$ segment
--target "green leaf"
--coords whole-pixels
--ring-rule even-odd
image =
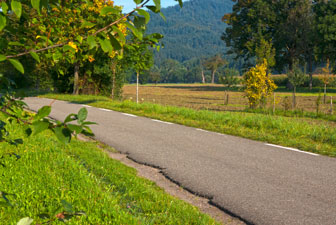
[[[22,13],[22,6],[21,2],[14,0],[12,0],[11,3],[11,8],[14,13],[15,13],[18,18],[20,18]]]
[[[166,18],[162,12],[160,12],[160,16],[162,17],[165,22],[166,20]]]
[[[9,42],[8,45],[15,46],[23,46],[25,45],[19,42],[15,41],[13,42]]]
[[[17,224],[18,225],[30,225],[33,221],[34,220],[28,217],[24,217],[26,218],[22,218]]]
[[[144,1],[142,0],[133,0],[135,4],[136,3],[138,5],[142,3]]]
[[[34,120],[37,121],[38,121],[43,118],[47,116],[49,116],[49,115],[51,111],[51,107],[49,106],[43,106],[43,107],[39,109],[37,113],[34,117]]]
[[[150,14],[146,11],[142,9],[136,9],[136,11],[137,11],[139,15],[144,16],[146,24],[150,21]]]
[[[40,59],[37,53],[35,52],[30,52],[30,55],[39,63],[40,63]]]
[[[160,12],[161,11],[157,10],[157,7],[152,5],[148,6],[145,7],[147,8],[153,12],[156,13]]]
[[[141,29],[146,23],[146,21],[144,17],[135,16],[134,21],[133,21],[136,28]]]
[[[158,12],[161,10],[161,1],[159,0],[153,0],[154,3]]]
[[[7,59],[6,56],[0,54],[0,62],[3,61],[5,61]]]
[[[76,132],[76,134],[80,134],[82,132],[83,128],[83,127],[79,125],[69,124],[67,126],[72,132]]]
[[[36,122],[35,122],[32,124],[33,128],[33,134],[36,135],[41,132],[47,129],[48,129],[49,125],[49,123],[48,122],[38,121]]]
[[[115,14],[119,14],[120,13],[119,9],[113,8],[115,7],[107,6],[105,7],[101,10],[100,15],[105,15],[109,13]]]
[[[78,113],[78,121],[80,124],[84,122],[84,120],[86,120],[88,113],[87,109],[85,108],[81,108]]]
[[[71,134],[70,130],[63,127],[56,127],[53,129],[57,138],[60,142],[65,144],[70,143],[71,138]]]
[[[91,28],[95,26],[96,24],[86,21],[84,21],[81,26],[83,28]]]
[[[3,30],[3,29],[6,25],[6,17],[1,14],[0,15],[0,31]]]
[[[79,35],[76,37],[76,39],[81,45],[83,41],[83,37]]]
[[[73,53],[76,53],[76,50],[70,46],[68,45],[64,45],[63,47],[63,51],[69,51]]]
[[[2,1],[1,8],[2,8],[2,12],[6,15],[8,10],[8,6],[5,1]]]
[[[73,114],[69,114],[64,121],[64,123],[67,123],[72,121],[77,120],[77,115],[72,113]]]
[[[113,50],[113,48],[110,41],[107,39],[101,40],[103,39],[99,39],[99,42],[102,49],[105,53],[110,52],[114,51]]]
[[[115,50],[120,50],[122,48],[120,43],[119,42],[113,35],[109,35],[110,39],[110,41],[112,45]]]
[[[142,32],[141,32],[137,29],[131,24],[127,22],[127,23],[124,24],[128,27],[126,28],[129,28],[136,37],[141,40],[143,39],[143,35]]]
[[[90,50],[98,46],[97,45],[95,38],[96,37],[90,36],[87,37],[87,42],[89,46],[89,48]]]
[[[179,4],[181,8],[183,7],[183,3],[182,0],[176,0],[174,1],[178,1]]]
[[[17,60],[13,59],[9,59],[9,61],[17,70],[23,74],[24,74],[24,69],[21,63]]]
[[[39,15],[40,13],[40,0],[31,0],[31,4],[34,9],[38,11]]]
[[[94,122],[86,121],[87,122],[83,122],[82,125],[95,125],[98,123]]]

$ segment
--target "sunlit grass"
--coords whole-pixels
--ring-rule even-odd
[[[83,211],[85,215],[72,217],[67,224],[76,224],[80,225],[87,224],[215,224],[215,221],[208,216],[201,213],[194,207],[167,194],[152,182],[136,176],[136,171],[108,157],[108,155],[98,148],[96,143],[88,143],[75,140],[70,145],[64,145],[58,142],[52,134],[47,132],[24,140],[24,144],[16,148],[3,143],[0,144],[0,152],[16,152],[21,158],[17,161],[15,157],[5,156],[0,160],[5,166],[0,166],[1,181],[0,190],[11,195],[7,196],[12,206],[7,205],[4,200],[0,198],[0,224],[16,224],[20,218],[29,217],[34,219],[34,224],[43,224],[57,217],[54,217],[65,210],[61,203],[62,199],[72,204],[74,212]],[[13,125],[10,130],[13,136],[21,136],[23,132]],[[56,220],[47,224],[65,224]]]

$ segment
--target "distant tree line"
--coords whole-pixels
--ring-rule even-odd
[[[229,53],[232,53],[237,58],[244,59],[246,69],[251,67],[253,60],[259,60],[266,59],[270,68],[279,72],[286,72],[293,74],[297,67],[307,71],[309,74],[309,85],[311,89],[313,85],[313,69],[318,65],[324,65],[328,62],[335,71],[336,61],[336,0],[280,0],[276,1],[272,0],[240,0],[235,3],[232,13],[225,14],[223,20],[228,26],[222,36],[222,38],[230,49]],[[303,83],[303,80],[297,83]]]

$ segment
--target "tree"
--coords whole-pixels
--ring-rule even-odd
[[[223,85],[227,85],[228,88],[238,85],[241,81],[238,76],[239,76],[239,71],[233,68],[225,68],[223,72],[225,74],[222,76],[220,76],[219,80]]]
[[[270,77],[268,73],[267,63],[266,59],[262,64],[258,64],[243,75],[243,83],[245,91],[246,96],[248,99],[250,107],[253,108],[257,107],[260,104],[261,100],[271,95],[273,92],[277,87],[274,83],[274,82]]]
[[[290,82],[293,88],[293,110],[296,106],[296,88],[301,85],[305,82],[307,77],[305,72],[301,70],[297,63],[298,62],[294,62],[294,63],[291,70],[289,70],[287,74],[289,82]]]
[[[318,39],[317,38],[318,46],[317,51],[320,59],[322,59],[325,63],[328,59],[333,63],[336,59],[336,20],[335,16],[336,12],[336,0],[330,0],[327,1],[323,0],[317,0],[314,6],[314,11],[316,15],[315,20]]]
[[[215,75],[219,67],[223,66],[227,64],[227,62],[224,58],[223,60],[219,54],[215,56],[210,58],[204,62],[204,64],[205,68],[211,71],[211,83],[214,84],[215,82]]]
[[[233,8],[233,12],[225,15],[222,20],[229,25],[222,37],[222,38],[231,49],[230,53],[234,53],[238,57],[244,58],[246,62],[257,56],[261,61],[260,50],[272,58],[274,54],[275,60],[274,66],[279,72],[288,66],[290,71],[295,60],[301,60],[306,57],[310,57],[313,51],[313,47],[314,40],[311,34],[313,29],[312,16],[312,1],[308,0],[284,0],[280,1],[264,0],[259,0],[251,1],[247,0],[237,1]],[[271,46],[275,49],[273,54]],[[265,51],[269,48],[270,52]],[[269,62],[271,67],[273,63]],[[270,47],[264,48],[268,45]]]
[[[139,5],[137,9],[123,16],[119,15],[121,10],[110,6],[106,6],[99,11],[101,16],[111,13],[120,16],[110,24],[108,21],[101,27],[96,27],[88,30],[87,34],[67,37],[63,36],[62,26],[52,26],[53,22],[57,22],[58,16],[50,17],[53,10],[65,5],[75,13],[81,8],[71,8],[76,6],[75,1],[38,1],[40,0],[28,1],[7,0],[1,2],[0,21],[0,60],[1,66],[5,63],[9,63],[18,71],[23,74],[25,70],[22,64],[16,58],[29,55],[39,63],[41,56],[52,59],[55,64],[59,61],[60,57],[64,57],[71,62],[80,48],[86,50],[101,49],[105,52],[110,54],[115,50],[113,46],[120,44],[122,38],[118,24],[124,24],[132,31],[134,35],[141,39],[143,34],[135,27],[130,23],[125,21],[137,10],[142,16],[133,15],[134,23],[138,23],[140,20],[145,21],[149,19],[149,14],[145,11],[139,11],[150,1],[142,0],[134,0]],[[0,142],[6,142],[15,146],[22,143],[23,139],[14,139],[9,136],[8,124],[14,126],[18,124],[25,125],[27,135],[36,134],[48,129],[54,132],[59,141],[63,143],[67,143],[71,141],[72,135],[83,133],[92,133],[88,125],[93,123],[85,121],[87,117],[87,110],[84,108],[80,109],[78,113],[68,115],[63,122],[53,121],[47,118],[51,111],[51,106],[43,106],[36,114],[32,115],[26,112],[23,107],[25,103],[17,99],[11,91],[11,81],[0,75],[0,84],[4,89],[4,93],[0,97],[0,113],[7,118],[0,121]],[[51,26],[47,27],[42,23],[34,26],[35,22],[39,23],[37,14],[42,14],[49,18]],[[155,5],[148,8],[156,13],[160,12],[160,0],[154,0]],[[30,224],[34,219],[25,218],[18,223],[21,224]],[[65,29],[72,29],[71,22],[65,21]],[[9,201],[1,189],[0,194],[6,203]],[[94,21],[88,22],[83,18],[82,24],[86,25],[90,23],[94,26]],[[4,154],[2,151],[0,159],[3,160]],[[9,154],[15,156],[19,159],[15,152]],[[156,42],[154,37],[151,42]],[[178,1],[182,6],[182,0]],[[46,221],[47,224],[53,221]],[[93,6],[92,10],[96,10]],[[74,18],[70,17],[69,20]]]
[[[323,75],[321,79],[324,85],[324,97],[323,101],[325,105],[326,103],[327,86],[327,85],[333,82],[333,77],[331,77],[331,72],[329,59],[328,58],[326,65],[322,70]]]

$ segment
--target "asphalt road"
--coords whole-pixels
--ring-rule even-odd
[[[85,106],[89,112],[88,120],[96,122],[100,125],[92,126],[97,139],[115,148],[122,153],[127,153],[131,159],[141,163],[161,168],[164,174],[185,188],[202,196],[210,198],[212,203],[252,224],[278,225],[283,224],[294,225],[298,224],[307,225],[336,225],[336,159],[327,157],[269,145],[263,143],[188,127],[102,109]],[[83,106],[60,101],[53,102],[51,117],[63,120],[67,114],[78,111]],[[44,105],[49,105],[52,100],[48,99],[27,98],[26,100],[31,109],[35,110]]]

